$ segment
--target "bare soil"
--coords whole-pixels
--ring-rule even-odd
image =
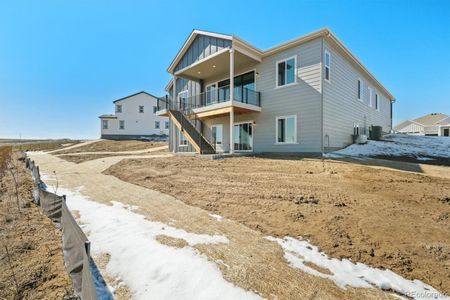
[[[123,160],[104,172],[125,181],[169,194],[190,205],[199,207],[239,222],[268,235],[279,236],[301,236],[307,238],[330,256],[338,258],[348,258],[356,262],[361,262],[380,268],[387,268],[409,279],[419,279],[450,295],[450,183],[448,167],[438,167],[445,176],[441,177],[344,162],[316,159],[287,159],[244,157],[216,160],[194,157],[176,156],[169,158]]]
[[[39,212],[38,208],[32,201],[32,182],[30,173],[25,168],[23,162],[17,160],[17,154],[13,162],[15,166],[14,172],[18,185],[18,195],[16,191],[14,181],[10,172],[0,168],[0,273],[0,299],[77,299],[73,294],[71,281],[64,266],[60,232],[48,218]],[[19,198],[19,202],[17,202],[16,194]]]
[[[102,140],[100,141],[71,149],[64,150],[53,152],[57,155],[62,154],[78,153],[87,152],[113,152],[130,151],[143,150],[166,145],[168,143],[162,142],[151,142],[147,141],[127,140],[118,141],[108,140]]]
[[[80,142],[77,140],[68,140],[64,139],[60,140],[20,140],[4,139],[0,139],[0,146],[13,146],[14,150],[21,151],[50,151],[64,148],[68,146],[74,145]]]

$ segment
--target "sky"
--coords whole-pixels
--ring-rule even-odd
[[[170,79],[166,69],[192,30],[199,29],[236,35],[263,50],[325,27],[329,27],[397,99],[394,105],[394,124],[432,112],[450,113],[450,1],[281,1],[168,1],[65,0],[49,1],[0,0],[0,138],[98,138],[100,134],[99,115],[113,112],[113,100],[143,90],[156,95],[163,95],[165,86]]]

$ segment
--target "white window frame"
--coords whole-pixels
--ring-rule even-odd
[[[275,122],[275,144],[279,145],[294,144],[298,144],[297,139],[297,115],[287,115],[285,116],[277,116]],[[294,119],[294,142],[278,142],[278,120],[281,119],[285,119],[290,118],[293,117]]]
[[[188,147],[189,143],[186,137],[183,135],[181,130],[178,130],[179,139],[178,140],[178,146],[181,147]],[[181,144],[182,139],[183,140],[187,143],[185,144]]]
[[[155,129],[160,129],[161,125],[160,127],[160,121],[155,121]]]
[[[324,54],[324,77],[325,81],[330,82],[331,82],[331,55],[329,51],[325,49]],[[326,75],[326,71],[327,67],[329,71],[329,77],[327,80]],[[326,59],[328,54],[329,58],[329,66],[327,66]]]
[[[358,101],[359,99],[362,103],[363,102],[364,88],[363,80],[360,78],[358,78],[359,89],[359,93],[357,89],[357,95]],[[357,87],[358,89],[358,86]]]
[[[115,112],[118,113],[122,113],[122,105],[120,104],[116,104],[116,107]]]
[[[373,106],[372,100],[373,101],[372,95],[373,93],[373,89],[370,87],[368,87],[369,99],[368,106],[371,107]]]
[[[276,61],[276,65],[275,82],[275,88],[277,89],[285,87],[290,86],[297,84],[297,55],[295,55],[290,57]],[[286,62],[291,59],[294,59],[294,82],[282,85],[279,85],[278,80],[278,67],[279,63],[283,62],[287,63]],[[286,79],[287,77],[285,73]],[[287,71],[287,70],[288,69],[284,70]]]
[[[380,98],[378,93],[375,93],[375,109],[378,111],[380,111]]]
[[[103,119],[102,122],[102,128],[103,130],[107,130],[109,128],[109,124],[108,120]]]
[[[139,113],[144,113],[144,105],[139,105],[138,110]],[[142,107],[142,111],[141,109]]]
[[[169,121],[165,121],[165,129],[169,129],[170,125]]]
[[[125,130],[125,120],[119,120],[119,130]]]

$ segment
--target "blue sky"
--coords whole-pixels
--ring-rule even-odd
[[[162,94],[170,77],[165,70],[193,28],[238,35],[262,50],[324,27],[329,27],[365,65],[397,98],[394,108],[394,123],[432,112],[450,113],[450,1],[226,1],[219,5],[215,1],[124,1],[102,0],[28,1],[0,1],[0,137],[22,138],[96,138],[100,135],[98,115],[113,112],[112,100],[143,90],[157,95]]]

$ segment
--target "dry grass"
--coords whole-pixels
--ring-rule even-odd
[[[135,151],[148,149],[165,145],[168,143],[162,142],[155,142],[132,140],[123,140],[119,141],[109,140],[102,140],[100,141],[71,149],[58,151],[54,153],[55,155],[88,152],[112,152],[131,151]]]

